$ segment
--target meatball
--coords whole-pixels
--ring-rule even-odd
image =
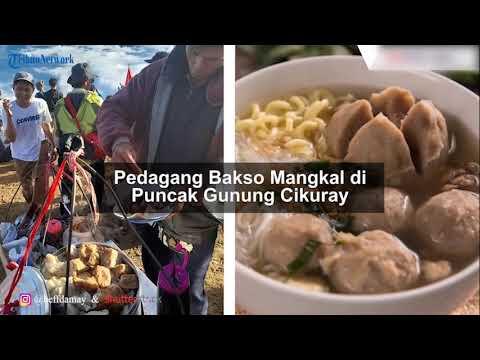
[[[348,152],[344,160],[345,162],[362,163],[384,163],[384,172],[387,183],[400,175],[414,170],[414,166],[412,160],[409,148],[401,131],[387,118],[382,114],[378,114],[376,117],[369,121],[358,130],[351,140],[348,148]]]
[[[418,173],[425,173],[428,169],[437,167],[444,164],[447,158],[448,146],[448,132],[445,118],[437,108],[430,101],[422,100],[412,107],[401,124],[401,128],[411,152],[413,162]]]
[[[272,214],[269,220],[260,226],[255,236],[259,247],[260,258],[267,264],[273,265],[284,271],[288,271],[288,265],[294,261],[302,251],[309,240],[313,240],[325,244],[333,244],[332,232],[328,223],[324,220],[309,214]],[[316,256],[312,256],[310,263],[305,266],[305,270],[311,269],[318,266],[315,260]],[[320,250],[318,246],[317,253]]]
[[[434,261],[423,260],[421,263],[421,277],[423,282],[429,284],[427,283],[432,283],[438,281],[447,277],[451,275],[452,271],[451,264],[447,261],[438,261],[434,262]]]
[[[343,105],[331,118],[326,129],[326,139],[329,150],[334,157],[339,158],[344,158],[347,153],[350,141],[358,130],[366,123],[373,118],[372,109],[370,103],[366,100],[359,100],[351,104]]]
[[[415,103],[415,99],[413,95],[409,90],[398,87],[388,87],[381,92],[372,94],[370,100],[375,115],[381,112],[385,114],[397,127],[400,127],[401,121],[410,109]]]
[[[479,195],[468,191],[454,189],[449,191],[438,194],[431,198],[417,210],[415,217],[415,229],[418,236],[418,240],[426,249],[430,250],[436,255],[447,259],[454,258],[471,258],[478,255],[479,249]]]
[[[387,187],[379,189],[369,190],[358,195],[355,201],[365,201],[370,204],[374,204],[383,201],[384,203],[384,213],[358,213],[352,214],[352,229],[355,233],[359,233],[370,230],[382,230],[391,233],[397,233],[408,228],[414,213],[414,210],[409,196],[405,193],[395,188]],[[381,207],[381,202],[378,207]]]
[[[337,236],[337,244],[330,248],[324,247],[319,262],[330,283],[337,292],[349,294],[373,294],[395,292],[413,287],[417,281],[420,273],[419,259],[417,255],[409,249],[396,237],[383,231],[376,230],[364,232],[358,236],[342,233]]]

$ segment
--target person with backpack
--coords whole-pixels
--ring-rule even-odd
[[[78,141],[80,139],[84,146],[85,159],[90,162],[90,164],[100,175],[104,176],[104,163],[105,155],[98,142],[96,134],[96,126],[97,114],[103,102],[102,98],[98,94],[92,87],[95,76],[87,63],[78,63],[72,67],[71,74],[67,81],[74,89],[64,98],[60,98],[56,104],[54,111],[56,124],[57,134],[59,138],[59,161],[62,162],[64,153],[69,151],[74,138]],[[61,212],[63,216],[68,216],[70,209],[69,185],[62,184],[61,194],[62,192]],[[92,182],[97,199],[98,206],[101,206],[103,195],[104,185],[100,178],[92,173]]]

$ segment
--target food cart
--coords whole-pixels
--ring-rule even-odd
[[[62,164],[56,173],[41,211],[30,226],[25,236],[21,237],[17,233],[19,223],[25,224],[21,216],[14,224],[4,223],[0,224],[0,272],[0,312],[4,315],[52,315],[56,314],[93,315],[109,314],[122,315],[157,315],[159,298],[157,287],[129,258],[111,238],[97,243],[94,235],[81,237],[75,226],[74,207],[76,201],[72,201],[71,217],[68,223],[58,228],[58,219],[46,218],[54,194],[62,179],[62,172],[69,161],[74,164],[72,200],[75,198],[77,172],[85,174],[77,161],[76,154],[70,154]],[[132,226],[137,222],[160,222],[167,217],[167,213],[141,220],[129,216],[118,202],[124,220],[137,236],[144,249],[150,250]],[[171,281],[170,276],[165,276],[167,283]],[[98,214],[92,214],[92,219],[96,219]],[[163,268],[157,260],[161,273]]]

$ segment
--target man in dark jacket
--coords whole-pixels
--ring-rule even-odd
[[[47,103],[50,113],[54,113],[55,106],[58,100],[62,98],[63,98],[63,96],[62,92],[57,89],[57,80],[56,78],[53,78],[49,79],[50,90],[49,90],[44,94],[44,98]]]
[[[164,51],[160,51],[156,53],[155,53],[153,57],[149,59],[148,59],[144,61],[148,63],[152,63],[154,62],[162,59],[168,56],[168,52]]]
[[[36,85],[37,92],[35,95],[36,98],[40,98],[45,100],[45,91],[44,84],[43,80],[39,80],[41,81],[36,82],[35,87]]]
[[[223,161],[223,45],[188,45],[176,46],[169,56],[154,62],[131,80],[128,85],[111,98],[105,101],[98,115],[97,128],[103,147],[114,163],[129,163],[134,167],[137,162],[150,163],[195,163]],[[202,229],[190,255],[190,260],[188,270],[190,278],[190,302],[189,306],[191,314],[207,314],[208,303],[204,288],[205,276],[212,257],[218,225],[210,216],[200,212],[176,214],[167,224],[178,233],[186,232],[190,229]],[[147,225],[140,229],[144,239],[164,266],[173,255],[161,242],[157,228]],[[158,269],[146,251],[142,251],[142,258],[147,276],[156,283],[158,274]]]

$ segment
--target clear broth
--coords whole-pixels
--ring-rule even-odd
[[[450,141],[454,133],[456,140],[456,146],[455,151],[448,156],[447,166],[429,174],[428,179],[417,177],[405,187],[399,186],[408,193],[415,208],[418,208],[420,205],[439,192],[441,187],[441,175],[445,173],[449,166],[462,165],[468,162],[474,162],[479,163],[479,129],[473,132],[454,115],[449,113],[442,108],[442,104],[434,104],[442,113],[446,120]],[[337,97],[351,94],[357,99],[369,99],[372,93],[381,91],[385,88],[362,87],[343,85],[330,86],[327,84],[311,89],[305,89],[297,91],[289,95],[285,95],[273,96],[268,99],[260,99],[257,102],[263,105],[275,99],[286,99],[294,95],[306,95],[318,88],[324,88],[329,90]],[[422,260],[445,260],[449,261],[452,267],[452,274],[459,272],[478,258],[478,253],[467,259],[444,258],[438,257],[427,250],[419,247],[416,240],[416,235],[414,229],[396,234],[407,246],[418,254]],[[240,113],[242,116],[248,114],[248,109],[243,109]],[[426,284],[419,282],[413,287],[420,287]],[[354,91],[350,90],[353,88],[357,89]],[[417,101],[422,99],[416,97]]]

